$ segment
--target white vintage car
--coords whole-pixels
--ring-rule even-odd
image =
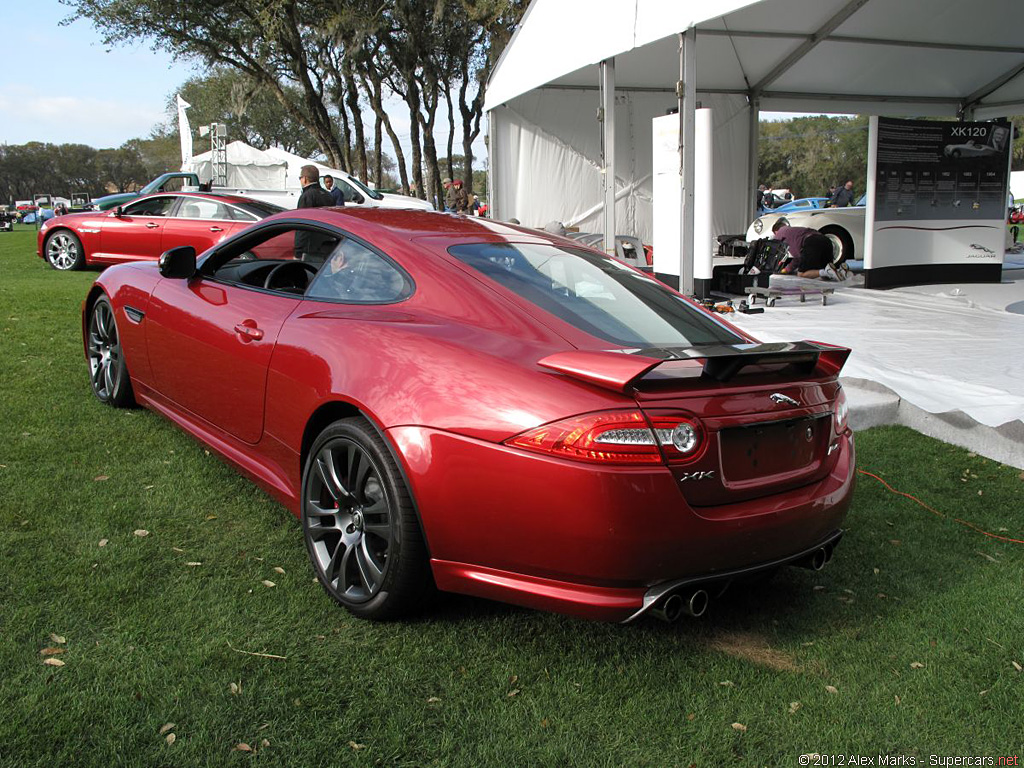
[[[772,237],[772,226],[779,218],[786,218],[792,226],[815,228],[831,240],[836,258],[843,261],[863,258],[864,231],[866,196],[862,196],[855,206],[843,208],[827,208],[767,213],[755,219],[748,228],[745,240],[752,241],[765,237]]]

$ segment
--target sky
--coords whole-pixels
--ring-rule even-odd
[[[154,125],[164,118],[166,96],[194,72],[190,65],[173,61],[169,54],[151,51],[147,45],[117,47],[108,51],[89,22],[80,20],[63,27],[58,23],[69,15],[69,9],[55,0],[35,0],[31,2],[4,3],[3,22],[6,33],[0,53],[0,143],[20,144],[30,141],[85,144],[98,148],[116,147],[131,138],[147,136]]]
[[[0,50],[0,143],[19,144],[34,141],[57,143],[82,143],[98,148],[117,147],[130,138],[147,137],[155,124],[166,119],[166,100],[182,82],[202,70],[189,63],[176,61],[165,51],[152,51],[148,43],[107,48],[88,20],[79,20],[61,27],[60,21],[70,16],[70,9],[55,0],[35,0],[31,2],[3,2],[3,27],[9,31]],[[409,116],[403,102],[395,99],[384,104],[409,157]],[[478,157],[487,156],[482,133],[473,147]],[[195,133],[194,146],[197,154],[209,147]],[[447,126],[447,114],[438,114],[437,124]],[[456,134],[456,151],[461,153],[461,133]],[[447,137],[436,133],[436,140],[442,148]],[[385,150],[394,157],[386,138]],[[368,124],[368,135],[372,137],[372,124]]]

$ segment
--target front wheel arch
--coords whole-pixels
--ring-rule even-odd
[[[855,247],[852,236],[846,229],[838,225],[829,225],[820,229],[820,233],[831,239],[834,243],[838,243],[840,250],[838,259],[834,259],[832,263],[846,262],[856,258]]]
[[[43,256],[47,263],[55,269],[65,269],[69,271],[79,270],[86,266],[87,262],[84,244],[80,236],[71,229],[66,226],[56,226],[47,233],[42,245]],[[78,253],[77,259],[70,267],[60,268],[53,264],[47,253],[49,245],[53,238],[59,235],[68,235],[77,243]]]

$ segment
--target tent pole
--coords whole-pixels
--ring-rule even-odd
[[[615,255],[616,251],[615,237],[616,233],[615,208],[615,59],[611,58],[600,62],[601,92],[601,112],[603,136],[603,163],[602,172],[604,184],[604,213],[603,218],[604,250],[611,255]]]
[[[748,192],[747,203],[749,214],[746,219],[751,222],[757,214],[755,199],[759,181],[758,177],[759,167],[759,121],[760,99],[752,94],[749,98],[748,151]]]
[[[691,27],[679,35],[680,63],[680,79],[677,85],[677,93],[680,122],[680,179],[682,186],[682,203],[679,276],[679,291],[685,295],[692,295],[694,291],[694,232],[695,130],[696,90],[696,29]]]

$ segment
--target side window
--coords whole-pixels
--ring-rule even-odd
[[[412,286],[410,280],[396,267],[382,257],[356,241],[345,236],[335,248],[305,293],[308,298],[360,303],[391,303],[407,298],[411,293]]]
[[[225,217],[235,221],[246,222],[254,222],[260,219],[256,216],[233,206],[225,206],[227,216]]]
[[[352,186],[343,179],[339,178],[335,179],[335,183],[342,191],[346,204],[353,203],[362,197]],[[355,196],[359,195],[358,198]]]
[[[123,215],[130,216],[163,217],[169,215],[177,198],[173,196],[161,196],[148,198],[131,203],[123,208]]]
[[[228,207],[216,201],[199,198],[183,197],[182,202],[176,214],[176,218],[201,219],[216,219],[223,220],[231,218],[228,212]]]
[[[168,179],[161,187],[160,191],[167,192],[175,192],[179,191],[183,188],[185,181],[182,177],[173,177],[175,178]]]
[[[302,295],[329,254],[337,247],[342,238],[329,233],[292,226],[261,229],[247,237],[231,241],[213,253],[201,267],[201,273],[221,281],[294,295]],[[309,251],[311,238],[315,239],[317,248],[323,253]],[[300,257],[299,243],[303,249]]]

